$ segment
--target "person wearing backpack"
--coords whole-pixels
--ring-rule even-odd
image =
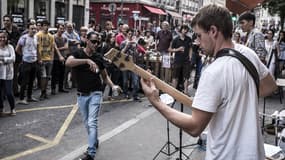
[[[37,40],[35,35],[36,33],[36,25],[32,23],[31,23],[27,25],[28,31],[28,33],[21,36],[16,47],[16,53],[20,55],[22,55],[22,63],[20,73],[21,77],[20,90],[20,94],[18,104],[28,105],[28,102],[35,102],[38,100],[33,97],[32,98],[33,85],[34,79],[35,81],[36,71],[38,66],[37,59],[38,61],[37,46]],[[23,99],[25,98],[25,93],[27,90],[27,100]]]

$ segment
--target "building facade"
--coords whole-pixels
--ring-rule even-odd
[[[52,27],[54,27],[56,23],[60,23],[68,21],[74,22],[76,25],[76,27],[88,24],[88,20],[83,17],[89,17],[89,0],[1,0],[0,2],[1,14],[0,12],[1,20],[1,27],[3,23],[2,21],[2,17],[7,14],[11,15],[13,18],[13,22],[18,25],[19,28],[24,28],[29,18],[34,18],[35,20],[46,19],[50,21]]]
[[[75,23],[77,29],[83,25],[87,26],[90,18],[91,19],[95,20],[97,24],[101,24],[103,26],[106,20],[111,20],[116,27],[120,22],[128,24],[132,27],[141,29],[146,26],[146,23],[156,21],[159,25],[162,21],[166,20],[170,22],[171,26],[175,26],[191,20],[198,10],[203,5],[203,1],[199,0],[0,0],[0,6],[1,10],[0,13],[1,21],[0,23],[3,27],[2,17],[7,14],[12,15],[14,23],[24,29],[28,19],[31,18],[38,20],[46,18],[50,21],[52,27],[54,27],[56,23],[60,23],[68,21]]]
[[[180,3],[179,8],[180,8],[179,10],[183,18],[183,22],[189,22],[191,21],[193,17],[203,5],[203,0],[180,0],[181,5]]]
[[[186,6],[183,4],[190,0],[90,0],[90,14],[89,18],[94,20],[103,27],[106,20],[110,20],[113,22],[114,26],[118,26],[119,23],[123,23],[127,24],[133,28],[139,29],[143,29],[146,25],[147,22],[155,22],[159,25],[162,21],[166,20],[170,22],[171,26],[175,26],[182,23],[183,19],[181,7]],[[194,10],[197,11],[197,4]],[[198,2],[198,0],[191,0],[193,1]]]

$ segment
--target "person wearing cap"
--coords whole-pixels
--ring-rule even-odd
[[[42,27],[42,31],[41,31],[36,34],[38,45],[37,50],[38,48],[38,61],[40,66],[41,80],[41,84],[40,82],[41,87],[41,91],[40,100],[43,100],[48,98],[47,93],[47,88],[48,82],[51,78],[52,67],[53,63],[54,53],[55,44],[54,40],[54,36],[49,33],[48,30],[49,26],[49,22],[47,20],[43,20],[41,23]]]

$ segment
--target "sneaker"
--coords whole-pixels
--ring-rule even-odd
[[[38,100],[36,98],[32,97],[30,98],[28,98],[27,101],[30,102],[38,102]]]
[[[20,100],[16,103],[19,104],[24,105],[28,105],[28,104],[27,100],[23,99],[24,100]]]
[[[14,108],[13,111],[12,109],[10,113],[11,115],[12,116],[16,116],[16,112]]]
[[[84,154],[84,156],[78,160],[94,160],[94,158],[88,154]]]
[[[126,99],[130,99],[129,95],[127,94],[125,94],[124,97]]]
[[[142,102],[142,101],[139,97],[135,97],[134,96],[133,101]]]

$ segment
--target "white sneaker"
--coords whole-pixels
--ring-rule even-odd
[[[28,104],[27,100],[23,99],[24,100],[19,100],[17,103],[17,104],[28,105]]]
[[[13,111],[12,109],[10,113],[11,115],[12,116],[16,116],[16,112],[14,108]]]

